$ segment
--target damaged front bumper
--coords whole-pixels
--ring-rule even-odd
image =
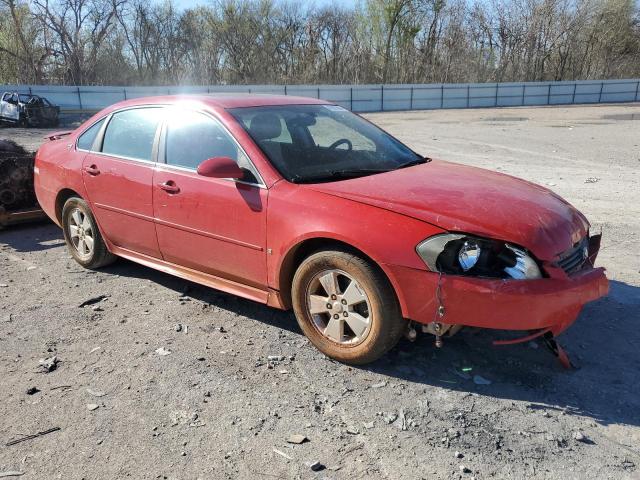
[[[404,316],[413,321],[427,325],[436,323],[508,330],[547,330],[556,336],[575,321],[584,304],[608,294],[608,281],[602,268],[585,268],[569,276],[562,274],[553,277],[533,280],[507,280],[447,275],[409,268],[387,265],[397,287]]]

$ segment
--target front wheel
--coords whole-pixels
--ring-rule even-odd
[[[380,270],[370,262],[347,251],[320,251],[306,258],[299,267],[293,279],[292,298],[295,314],[301,328],[310,341],[322,352],[333,359],[350,364],[366,364],[379,358],[398,343],[406,327],[406,322],[402,317],[396,296],[388,280]]]
[[[96,222],[87,203],[80,198],[72,197],[65,202],[62,213],[62,223],[65,240],[69,250],[74,259],[85,268],[94,269],[110,264],[117,258],[109,252],[97,226]]]

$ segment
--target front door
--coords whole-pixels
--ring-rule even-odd
[[[18,101],[18,95],[6,92],[3,96],[0,108],[1,109],[0,116],[8,120],[18,122],[19,118]]]
[[[102,138],[101,145],[88,153],[83,162],[83,178],[93,212],[103,233],[111,243],[122,248],[153,257],[160,258],[153,217],[152,194],[152,185],[158,129],[160,122],[160,108],[154,107],[127,109],[114,113],[109,120]]]
[[[153,181],[153,200],[158,241],[163,257],[166,261],[230,280],[236,281],[260,288],[266,288],[266,212],[267,190],[262,187],[257,173],[246,155],[233,138],[218,121],[203,113],[185,110],[177,110],[168,115],[162,151],[165,164],[159,162]],[[230,157],[246,170],[246,182],[203,177],[196,173],[197,166],[206,159],[220,156]]]

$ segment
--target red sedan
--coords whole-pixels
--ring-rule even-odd
[[[502,174],[421,156],[369,122],[339,106],[319,100],[279,96],[227,95],[147,98],[121,102],[103,110],[74,131],[52,135],[36,156],[35,179],[37,198],[48,215],[62,228],[71,254],[85,268],[100,268],[119,256],[192,281],[282,309],[293,309],[302,330],[319,350],[340,361],[357,364],[372,362],[394,346],[403,334],[415,335],[415,325],[435,335],[438,343],[464,326],[525,331],[520,341],[541,335],[550,340],[574,322],[584,304],[607,294],[608,284],[602,268],[594,268],[600,236],[589,236],[589,222],[573,206],[545,188]]]

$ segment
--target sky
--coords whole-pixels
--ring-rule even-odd
[[[317,0],[307,1],[301,0],[301,3],[313,3],[318,6],[337,4],[351,7],[355,5],[356,0]],[[174,0],[175,4],[180,8],[185,9],[191,8],[202,5],[207,5],[213,3],[212,0]],[[155,0],[159,3],[159,0]]]

